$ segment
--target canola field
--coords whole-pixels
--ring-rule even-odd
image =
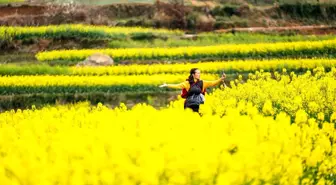
[[[45,185],[223,185],[336,185],[336,63],[335,56],[336,40],[331,39],[318,41],[300,41],[267,43],[229,44],[202,46],[102,49],[64,50],[41,51],[35,55],[40,64],[0,64],[0,97],[23,95],[66,93],[74,94],[89,93],[163,92],[169,90],[158,86],[164,83],[181,83],[188,77],[190,69],[196,67],[201,70],[201,78],[205,80],[218,80],[224,70],[227,75],[225,82],[210,90],[206,95],[205,103],[200,106],[201,115],[183,108],[184,99],[179,97],[180,91],[174,91],[178,97],[159,109],[143,102],[128,108],[124,103],[112,108],[102,103],[93,105],[89,102],[80,102],[39,107],[34,106],[24,109],[3,110],[0,114],[0,184]],[[98,32],[105,38],[142,32],[154,34],[181,35],[183,31],[175,30],[160,30],[144,28],[117,28],[70,25],[61,26],[16,28],[10,27],[0,27],[0,36],[15,39],[37,37],[57,39],[67,33],[81,37],[95,38]],[[58,65],[49,65],[49,62],[69,61],[75,63],[84,59],[97,51],[108,54],[115,59],[116,65],[108,67],[82,67]],[[131,60],[135,62],[126,65],[118,64],[124,60]],[[153,60],[171,62],[149,63]],[[199,60],[192,63],[188,60]]]

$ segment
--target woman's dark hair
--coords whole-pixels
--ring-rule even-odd
[[[194,83],[194,79],[193,74],[194,74],[197,72],[195,71],[199,69],[197,68],[193,68],[190,70],[190,74],[187,80],[190,84],[190,85]]]

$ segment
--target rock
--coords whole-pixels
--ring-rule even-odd
[[[110,56],[100,53],[95,53],[87,58],[87,59],[82,62],[78,63],[77,66],[109,66],[114,65],[114,61],[113,60]]]
[[[196,21],[196,26],[198,30],[207,31],[208,31],[212,30],[216,21],[211,15],[199,15]]]

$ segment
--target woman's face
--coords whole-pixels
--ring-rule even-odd
[[[193,75],[194,79],[198,79],[199,81],[200,77],[200,70],[196,70],[194,74]]]

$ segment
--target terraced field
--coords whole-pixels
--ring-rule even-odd
[[[336,41],[333,36],[324,37],[312,36],[307,40],[300,36],[290,41],[284,36],[274,36],[274,43],[269,35],[263,42],[258,42],[252,35],[243,41],[238,36],[217,34],[219,41],[212,45],[210,40],[184,40],[179,42],[188,44],[175,47],[165,46],[161,40],[160,46],[155,46],[155,42],[144,39],[135,41],[130,38],[154,36],[158,38],[175,39],[183,36],[183,32],[178,30],[150,29],[146,28],[98,27],[79,25],[61,25],[59,26],[18,28],[10,27],[0,27],[0,37],[4,40],[52,39],[57,40],[76,38],[106,39],[112,42],[137,43],[153,43],[152,47],[132,47],[73,49],[46,50],[34,54],[38,62],[14,63],[4,63],[0,65],[0,184],[123,184],[154,185],[277,184],[336,184],[336,137],[336,62],[335,55]],[[208,82],[218,80],[225,71],[226,79],[214,87],[208,89],[199,114],[183,108],[184,100],[180,97],[181,89],[161,88],[161,84],[180,84],[187,80],[191,68],[200,68],[202,79]],[[114,66],[75,66],[94,53],[108,54],[114,61]],[[235,38],[234,43],[223,38]],[[212,32],[209,37],[216,39]]]

